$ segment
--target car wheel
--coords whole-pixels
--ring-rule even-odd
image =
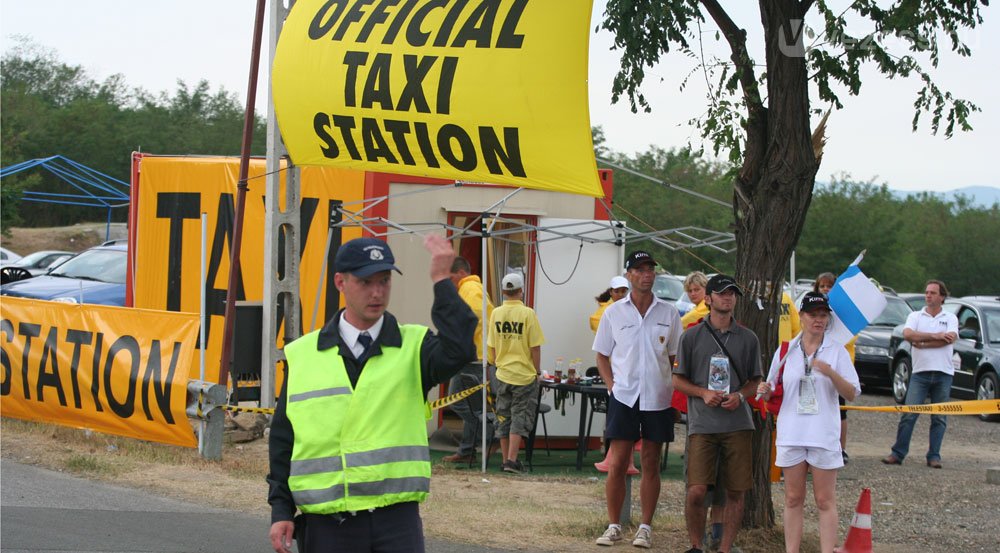
[[[1000,381],[996,372],[988,371],[982,374],[976,386],[976,398],[982,400],[994,400],[998,399],[998,388],[1000,388]],[[979,415],[981,420],[1000,420],[997,415]]]
[[[899,404],[904,404],[906,397],[909,380],[912,372],[910,359],[907,357],[902,357],[895,362],[893,367],[892,378],[892,390],[895,401]]]

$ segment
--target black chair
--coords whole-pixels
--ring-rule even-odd
[[[27,279],[32,277],[32,274],[27,270],[21,267],[8,266],[0,269],[0,285]]]
[[[481,411],[482,403],[482,390],[468,396],[464,400],[471,411],[478,416],[474,443],[478,445],[481,441],[482,417]],[[463,389],[468,389],[477,386],[481,383],[481,377],[465,373],[460,373],[459,378]],[[488,422],[495,428],[496,426],[496,415],[492,408],[493,403],[491,400],[489,409],[486,414]],[[483,454],[486,461],[487,469],[489,465],[489,454],[492,449],[491,445],[488,445],[486,450]],[[475,462],[475,455],[473,455],[469,463],[470,468],[474,466]],[[491,435],[488,443],[492,444],[493,438]]]
[[[591,435],[593,417],[595,413],[607,413],[608,397],[603,395],[599,396],[591,395],[589,396],[590,406],[590,412],[588,420],[586,437]],[[591,366],[585,372],[586,377],[594,377],[599,376],[599,372],[596,366]]]
[[[537,427],[539,416],[542,422],[545,441],[545,447],[548,456],[551,456],[545,413],[552,411],[552,406],[548,404],[542,403],[541,399],[544,388],[539,387],[538,406],[536,412],[534,424],[525,448],[525,458],[528,464],[529,470],[533,470],[533,465],[532,461],[534,448],[534,443],[537,432]]]

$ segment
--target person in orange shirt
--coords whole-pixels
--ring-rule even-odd
[[[687,275],[684,281],[684,288],[691,303],[695,306],[682,317],[681,321],[684,328],[687,328],[701,321],[709,312],[704,300],[705,296],[705,290],[708,280],[707,276],[698,270]]]

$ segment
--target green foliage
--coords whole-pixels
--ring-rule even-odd
[[[1000,257],[994,253],[1000,250],[1000,204],[987,208],[974,206],[966,197],[946,202],[941,196],[925,193],[902,196],[873,181],[855,181],[848,175],[838,175],[828,184],[817,187],[796,252],[797,278],[811,278],[824,271],[840,273],[863,250],[868,250],[862,266],[866,274],[899,291],[920,291],[928,278],[945,280],[954,295],[1000,294]],[[692,226],[730,232],[734,223],[731,209],[676,191],[666,190],[663,185],[620,171],[615,171],[614,213],[633,228],[643,231]],[[732,196],[732,177],[724,164],[707,161],[689,150],[665,150],[652,146],[648,151],[631,156],[610,152],[606,156],[616,163],[654,178],[723,200]],[[680,276],[695,270],[706,272],[733,272],[735,255],[709,249],[671,250],[650,242],[636,243],[635,248],[649,249],[665,269]]]
[[[122,75],[115,75],[100,83],[92,79],[83,67],[64,64],[49,51],[23,39],[19,46],[4,56],[0,70],[0,91],[3,164],[7,166],[26,160],[60,154],[118,179],[129,181],[132,151],[140,151],[161,154],[239,155],[241,146],[244,110],[236,95],[223,89],[212,92],[207,80],[190,87],[180,80],[173,94],[162,92],[155,96],[141,89],[128,88]],[[31,188],[48,192],[78,194],[79,190],[46,173],[38,173],[40,180],[19,182],[6,178],[3,183],[3,228],[17,222],[20,190]],[[106,216],[98,210],[76,206],[49,205],[24,222],[36,226],[57,226]],[[252,154],[264,154],[266,123],[258,116],[255,123]],[[123,208],[114,211],[115,220],[125,220],[127,213]]]
[[[779,28],[768,29],[768,11],[777,10],[775,1],[760,1],[762,17],[750,23],[757,25],[763,21],[765,34],[770,34],[767,56],[803,57],[820,103],[842,108],[841,94],[859,95],[863,86],[862,71],[868,65],[888,79],[915,77],[922,84],[914,101],[913,129],[917,129],[922,115],[930,116],[930,129],[936,134],[942,127],[948,138],[957,129],[971,131],[969,116],[980,109],[976,105],[937,86],[923,64],[937,67],[942,47],[967,57],[972,52],[959,33],[983,23],[979,8],[989,0],[935,0],[894,2],[890,5],[879,0],[858,0],[847,3],[822,0],[800,2],[798,6],[782,8],[793,17]],[[613,82],[613,102],[626,95],[634,112],[651,110],[640,88],[650,67],[673,49],[699,61],[681,87],[695,74],[700,72],[709,86],[706,112],[691,120],[716,152],[727,151],[730,162],[738,163],[746,148],[747,113],[765,105],[758,88],[768,86],[767,76],[749,55],[745,30],[725,12],[729,4],[706,0],[608,0],[601,27],[615,34],[614,47],[621,51],[621,67]],[[715,42],[725,39],[733,55],[727,59],[704,54],[704,41],[713,40],[712,35],[703,32],[702,23],[710,20],[722,31],[713,33]],[[770,83],[770,87],[781,86],[785,83]]]
[[[669,191],[664,185],[621,171],[615,171],[614,213],[630,227],[642,232],[685,227],[697,227],[725,232],[731,231],[732,209],[677,191]],[[666,183],[682,187],[727,202],[732,197],[732,178],[724,165],[706,160],[700,155],[687,149],[665,150],[655,146],[632,157],[610,152],[607,157],[616,163]],[[712,272],[733,270],[733,254],[712,249],[674,250],[650,242],[635,244],[636,248],[648,249],[665,269],[677,275],[696,270]],[[731,242],[723,246],[728,249],[734,248],[735,244]]]

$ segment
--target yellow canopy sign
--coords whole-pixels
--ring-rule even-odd
[[[297,165],[328,165],[420,176],[502,184],[603,197],[597,176],[588,110],[587,63],[591,0],[535,1],[511,0],[297,0],[284,24],[272,67],[272,87],[276,113],[285,144]]]
[[[2,379],[0,389],[4,416],[47,422],[147,440],[190,447],[197,445],[186,411],[188,367],[198,332],[197,315],[189,313],[174,313],[95,305],[82,305],[4,297],[0,310],[0,347],[2,351]]]

